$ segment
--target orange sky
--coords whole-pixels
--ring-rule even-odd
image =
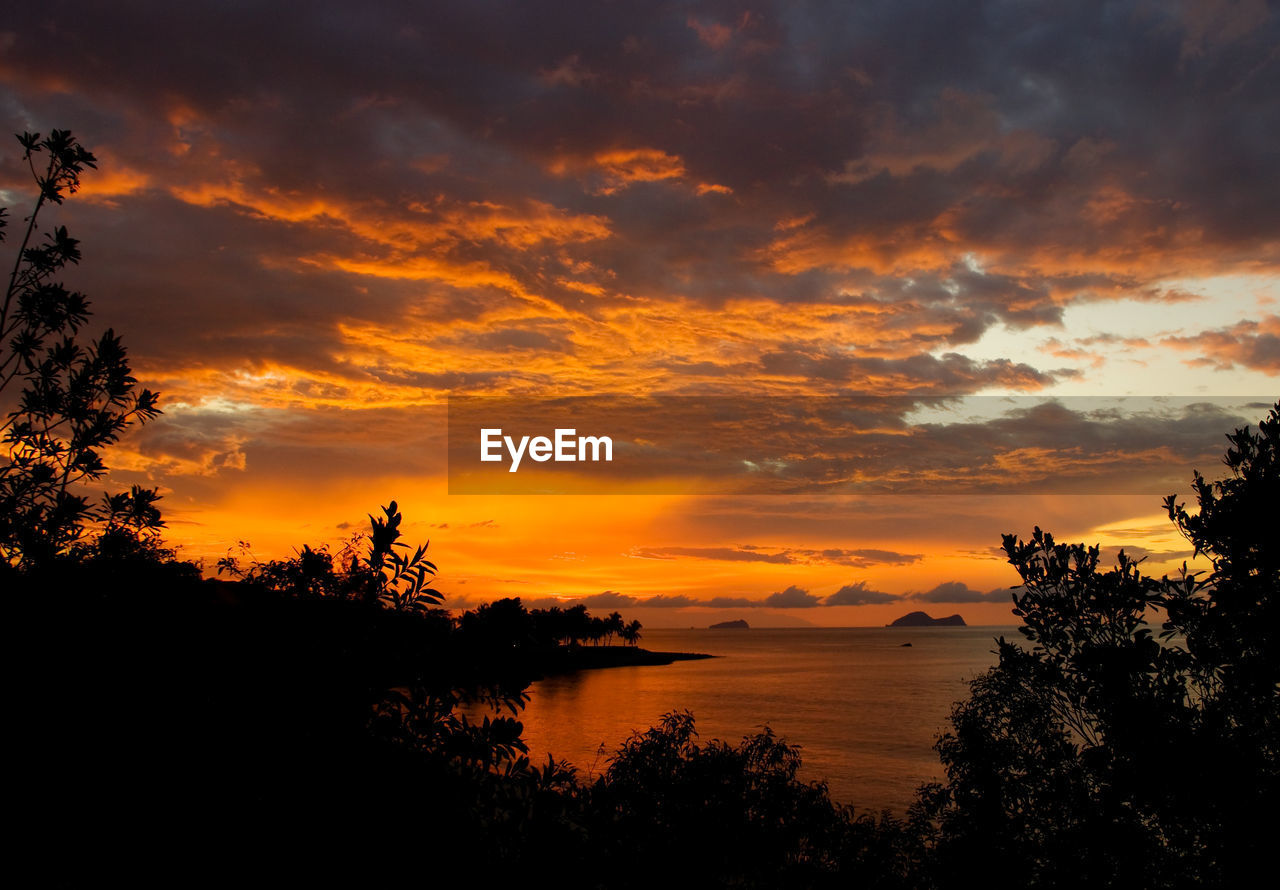
[[[908,610],[963,614],[970,623],[1011,623],[1006,589],[1018,579],[999,554],[1000,534],[1046,527],[1058,537],[1143,553],[1157,575],[1192,555],[1162,514],[1155,469],[1188,485],[1193,467],[1213,477],[1229,429],[1265,415],[1280,371],[1280,181],[1274,174],[1280,131],[1280,23],[1265,3],[1199,0],[1172,7],[1064,8],[1047,22],[1015,4],[971,12],[905,3],[642,7],[434,4],[422,10],[316,2],[303,17],[199,2],[160,16],[144,6],[83,11],[54,20],[40,7],[17,9],[0,28],[0,113],[9,132],[70,128],[100,159],[77,195],[41,222],[69,225],[85,257],[66,279],[91,297],[98,325],[122,332],[141,384],[161,391],[164,415],[109,453],[110,486],[159,485],[170,541],[208,566],[243,539],[261,559],[351,535],[394,497],[405,511],[407,540],[428,540],[450,606],[503,597],[581,599],[661,627],[746,616],[753,623],[882,624]],[[445,407],[451,394],[513,397],[714,395],[737,401],[866,395],[950,398],[965,411],[875,467],[919,483],[954,444],[960,468],[932,494],[669,494],[651,479],[578,496],[449,495]],[[1043,485],[979,495],[955,484],[971,468],[1080,478],[1078,494],[1047,493]],[[0,149],[0,203],[19,219],[33,194],[13,141]],[[853,439],[817,439],[794,446],[839,463]],[[1005,394],[1058,399],[1058,413],[1027,414],[1031,401],[996,409]],[[1165,396],[1111,413],[1073,398]]]

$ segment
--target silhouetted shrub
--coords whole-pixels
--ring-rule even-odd
[[[899,825],[887,820],[882,824],[832,803],[824,783],[802,781],[797,776],[801,763],[799,748],[776,737],[768,728],[734,746],[720,740],[698,743],[692,715],[687,712],[666,714],[657,726],[635,735],[618,749],[605,773],[585,792],[591,805],[591,848],[606,862],[627,862],[627,868],[599,881],[601,886],[644,886],[673,881],[689,886],[744,887],[801,887],[833,885],[840,876],[860,873],[870,886],[898,886],[906,871],[906,845]]]

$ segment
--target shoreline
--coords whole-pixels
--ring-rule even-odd
[[[718,656],[702,653],[653,651],[641,648],[616,646],[580,647],[574,649],[561,649],[545,653],[536,660],[536,670],[542,677],[582,670],[637,666],[663,666],[679,661],[710,659]]]

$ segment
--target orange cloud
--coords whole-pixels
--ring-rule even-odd
[[[140,170],[132,169],[100,157],[99,163],[103,170],[83,179],[76,196],[77,200],[83,199],[108,205],[114,207],[119,205],[113,199],[135,193],[152,186],[153,180],[150,175]]]
[[[880,275],[891,275],[903,272],[947,269],[963,249],[961,245],[945,235],[941,228],[915,224],[895,231],[838,235],[819,225],[794,224],[790,227],[787,234],[774,240],[759,254],[759,258],[777,271],[786,274],[797,274],[818,269],[848,270],[865,269]]]
[[[1259,321],[1245,320],[1226,328],[1207,331],[1193,337],[1169,337],[1160,342],[1178,349],[1199,353],[1196,357],[1188,360],[1188,364],[1214,367],[1221,370],[1228,370],[1238,366],[1274,373],[1280,373],[1280,316],[1270,314]]]
[[[704,22],[693,16],[689,16],[686,22],[687,26],[695,32],[702,43],[713,50],[721,50],[729,43],[733,36],[733,31],[730,27],[714,21]]]
[[[733,189],[724,185],[709,183],[700,183],[696,188],[697,195],[716,194],[721,194],[726,195],[733,194]]]
[[[597,194],[612,195],[638,183],[648,183],[683,179],[686,175],[686,169],[680,157],[655,148],[640,147],[636,148],[618,148],[596,153],[587,160],[561,159],[552,164],[551,171],[558,176],[571,172],[582,173],[598,180],[591,190]]]

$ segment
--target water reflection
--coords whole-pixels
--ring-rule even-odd
[[[827,779],[834,799],[864,808],[904,810],[918,784],[941,776],[933,742],[946,723],[952,704],[967,695],[967,681],[995,663],[993,638],[1006,628],[858,628],[854,629],[779,629],[738,631],[646,630],[642,644],[653,650],[709,652],[723,657],[656,667],[632,667],[590,671],[549,678],[532,686],[530,703],[521,716],[532,757],[541,761],[549,753],[573,763],[585,778],[603,771],[613,750],[633,732],[653,725],[664,712],[687,709],[693,712],[701,739],[720,738],[734,742],[767,724],[786,740],[801,745],[806,779]]]

